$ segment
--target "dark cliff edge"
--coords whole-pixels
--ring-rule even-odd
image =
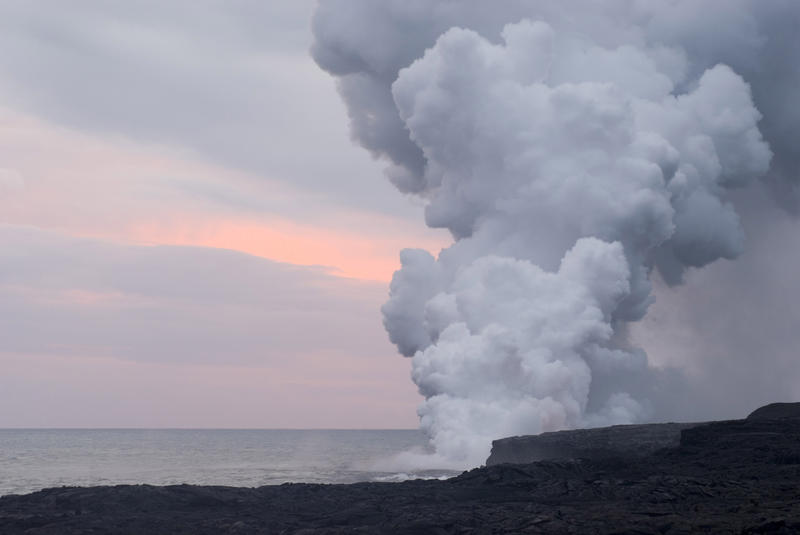
[[[522,464],[546,460],[583,459],[600,459],[621,456],[630,458],[648,456],[661,449],[679,447],[682,434],[685,430],[720,422],[691,422],[689,423],[663,423],[628,425],[550,432],[534,435],[510,437],[493,441],[491,453],[486,462],[487,466],[507,463]],[[747,420],[770,420],[800,417],[800,403],[774,403],[755,410],[748,416]]]
[[[525,464],[537,461],[580,458],[587,459],[599,459],[619,456],[636,457],[647,456],[660,449],[680,446],[681,431],[704,424],[700,423],[662,423],[658,424],[620,425],[610,427],[550,432],[534,435],[511,437],[493,441],[491,453],[486,462],[487,466],[507,463]]]
[[[27,495],[0,497],[0,534],[78,534],[373,533],[441,534],[450,533],[799,533],[800,525],[800,404],[774,404],[757,410],[746,419],[698,424],[673,424],[613,427],[563,435],[566,449],[554,459],[522,464],[500,463],[472,470],[450,480],[340,485],[291,484],[253,488],[183,486],[128,486],[48,489]],[[549,447],[555,447],[553,437],[547,437]]]

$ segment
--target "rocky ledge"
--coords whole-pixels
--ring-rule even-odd
[[[0,534],[145,534],[298,533],[405,533],[409,534],[492,533],[799,533],[800,523],[800,403],[766,406],[744,420],[696,424],[677,430],[669,423],[668,441],[651,426],[638,426],[644,433],[638,437],[631,426],[621,432],[652,445],[645,454],[632,455],[626,446],[616,451],[618,431],[588,430],[589,435],[564,435],[576,450],[565,450],[567,458],[520,464],[498,464],[472,470],[450,480],[342,485],[291,484],[251,488],[179,486],[128,486],[48,489],[28,495],[0,497]],[[574,458],[582,436],[603,446],[589,449],[603,454]],[[665,439],[669,447],[656,448],[654,444]]]
[[[613,426],[609,427],[550,432],[540,434],[505,438],[493,441],[491,453],[486,462],[487,466],[507,463],[522,464],[545,460],[574,459],[599,459],[623,456],[628,458],[648,456],[661,449],[679,447],[683,430],[710,424],[710,422],[694,422],[690,423],[666,423]],[[751,420],[763,420],[793,418],[800,418],[800,403],[774,403],[755,410],[746,419]]]
[[[524,464],[539,461],[577,458],[588,459],[600,459],[620,456],[631,457],[640,457],[649,455],[660,449],[679,446],[682,431],[704,424],[698,423],[661,423],[659,424],[619,425],[610,427],[551,432],[534,435],[511,437],[493,441],[491,453],[486,462],[487,466],[507,463]]]

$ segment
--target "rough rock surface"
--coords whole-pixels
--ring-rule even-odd
[[[30,495],[0,497],[0,534],[112,534],[381,533],[428,534],[461,533],[800,533],[800,419],[752,419],[712,423],[682,430],[679,445],[641,456],[539,462],[522,465],[503,464],[472,470],[450,480],[340,485],[292,484],[254,488],[175,486],[166,487],[134,486],[47,489]]]
[[[759,408],[752,412],[747,418],[748,420],[767,419],[800,418],[800,402],[796,402],[794,403],[773,403]]]
[[[486,462],[487,466],[505,463],[521,464],[544,460],[587,459],[597,459],[613,457],[622,455],[628,457],[649,455],[662,448],[678,447],[682,430],[701,425],[700,423],[661,423],[659,424],[624,425],[601,428],[571,430],[505,438],[493,441],[491,453]]]

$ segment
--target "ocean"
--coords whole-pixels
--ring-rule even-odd
[[[29,493],[46,487],[130,484],[170,485],[175,484],[222,485],[251,487],[292,482],[327,483],[350,483],[364,481],[400,481],[412,478],[446,478],[458,473],[450,470],[408,470],[396,456],[405,452],[425,452],[427,445],[425,437],[417,430],[209,430],[171,429],[0,429],[0,495]]]

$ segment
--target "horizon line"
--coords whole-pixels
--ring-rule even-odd
[[[420,428],[379,428],[333,427],[0,427],[0,431],[49,430],[82,430],[86,431],[119,430],[142,430],[146,431],[165,430],[192,430],[196,431],[203,430],[236,430],[243,431],[247,430],[260,431],[420,431]]]

